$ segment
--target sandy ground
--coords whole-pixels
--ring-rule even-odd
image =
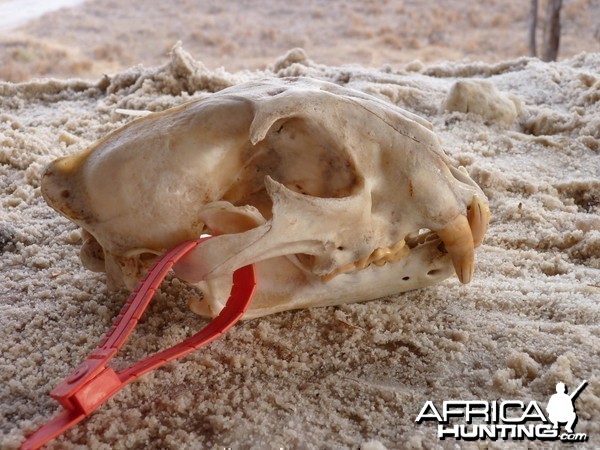
[[[104,275],[84,270],[78,258],[81,236],[77,227],[51,210],[40,196],[39,183],[43,166],[58,156],[78,151],[127,121],[115,108],[159,110],[256,77],[308,76],[336,82],[380,97],[429,119],[453,162],[464,165],[489,198],[493,217],[485,243],[478,249],[475,279],[464,287],[454,277],[439,285],[366,303],[289,312],[245,322],[211,345],[144,377],[117,395],[91,417],[48,446],[52,449],[197,448],[454,448],[454,440],[438,441],[434,424],[415,425],[415,419],[425,402],[452,399],[547,401],[559,380],[572,389],[586,378],[590,382],[576,402],[579,419],[576,430],[590,436],[583,448],[597,448],[600,437],[600,95],[600,54],[583,54],[565,62],[548,64],[530,58],[495,64],[440,64],[400,71],[318,65],[296,50],[263,72],[212,72],[178,47],[169,63],[157,69],[132,69],[95,83],[70,80],[0,85],[0,181],[2,189],[0,216],[0,304],[3,338],[0,342],[0,448],[11,449],[58,410],[48,392],[93,349],[126,298],[126,291],[107,292]],[[195,290],[176,279],[166,283],[116,362],[118,367],[179,341],[206,323],[185,308]],[[469,99],[480,104],[496,101],[518,105],[511,116],[487,107],[467,114],[442,108],[455,81],[484,78],[500,92]],[[527,442],[529,448],[562,448],[563,443]],[[519,442],[488,443],[492,447],[523,448]],[[463,448],[478,448],[478,444],[461,442]]]
[[[473,61],[497,62],[530,54],[527,45],[529,0],[491,0],[484,2],[422,0],[418,1],[366,0],[341,1],[309,0],[282,3],[268,0],[229,0],[217,2],[206,0],[145,1],[119,0],[90,0],[81,5],[49,13],[16,29],[0,29],[0,80],[19,81],[46,76],[98,78],[104,73],[113,73],[138,64],[149,66],[162,64],[172,46],[178,41],[197,59],[211,69],[223,67],[229,71],[244,69],[261,69],[290,48],[303,47],[315,62],[331,65],[356,64],[372,67],[387,65],[397,68],[413,60],[428,62],[469,58]],[[583,51],[600,51],[600,3],[595,0],[564,0],[560,57],[565,59]],[[540,5],[538,42],[541,41],[544,16]],[[15,16],[14,7],[0,15]],[[4,4],[23,4],[23,2],[9,1]]]

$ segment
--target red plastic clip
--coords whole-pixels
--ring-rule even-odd
[[[135,327],[151,299],[172,266],[189,251],[200,243],[211,238],[203,238],[198,240],[185,242],[175,247],[160,258],[149,271],[136,290],[132,292],[115,321],[113,327],[106,335],[96,350],[60,384],[49,395],[58,400],[66,410],[40,428],[26,439],[21,446],[21,450],[37,449],[79,422],[98,408],[125,386],[144,374],[176,358],[195,350],[221,336],[242,317],[250,302],[256,286],[256,276],[253,264],[237,270],[233,276],[233,287],[226,305],[219,315],[200,331],[179,344],[152,356],[118,372],[106,365],[122,346]]]

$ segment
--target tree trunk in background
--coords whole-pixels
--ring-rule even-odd
[[[538,0],[531,0],[531,7],[529,21],[529,42],[530,56],[535,57],[537,56],[536,31],[537,27],[538,3]]]
[[[542,46],[541,58],[545,61],[555,61],[557,58],[560,40],[560,12],[562,5],[562,0],[548,0],[546,12],[546,19],[544,29],[544,36]]]

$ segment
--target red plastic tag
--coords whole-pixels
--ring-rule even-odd
[[[79,422],[98,408],[125,386],[142,375],[176,358],[202,347],[222,335],[242,317],[250,303],[256,287],[256,274],[253,265],[238,269],[233,276],[233,287],[226,305],[219,315],[198,333],[175,346],[158,353],[127,368],[118,373],[106,365],[122,346],[135,327],[151,299],[172,266],[190,250],[209,238],[203,238],[196,241],[187,241],[177,246],[158,259],[135,291],[131,294],[114,323],[113,327],[106,335],[97,349],[60,384],[51,392],[51,396],[59,401],[65,410],[26,439],[21,446],[22,450],[37,449]]]

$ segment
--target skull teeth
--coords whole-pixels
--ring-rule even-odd
[[[380,267],[388,263],[395,263],[409,254],[409,250],[432,240],[441,239],[447,252],[449,253],[458,278],[463,284],[467,284],[471,281],[474,270],[474,248],[480,245],[486,232],[490,217],[489,207],[476,196],[474,195],[466,215],[459,215],[444,228],[435,232],[414,232],[406,236],[405,240],[399,241],[391,247],[375,249],[370,255],[355,262],[344,265],[321,277],[322,281],[326,282],[341,274],[363,269],[372,264]]]
[[[471,281],[474,270],[474,248],[480,246],[487,229],[490,218],[490,211],[488,205],[480,200],[478,196],[474,195],[468,208],[466,216],[459,215],[442,230],[436,232],[442,240],[446,249],[450,255],[458,278],[464,285]]]
[[[473,236],[474,246],[477,247],[482,243],[484,236],[487,230],[488,224],[490,220],[490,213],[489,206],[485,203],[481,201],[477,195],[474,195],[467,212],[467,217],[471,230]]]
[[[322,282],[326,282],[341,274],[363,269],[367,267],[371,264],[381,267],[387,263],[395,263],[409,254],[410,250],[403,239],[392,246],[385,248],[379,248],[373,251],[370,255],[355,262],[344,265],[321,277]]]
[[[467,217],[463,215],[459,215],[445,227],[437,232],[450,256],[457,275],[462,284],[466,284],[470,282],[474,271],[474,246],[473,235]]]

